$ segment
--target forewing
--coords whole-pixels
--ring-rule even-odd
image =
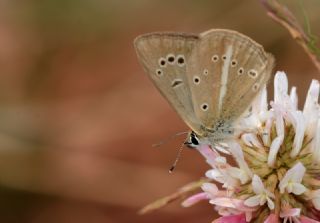
[[[256,95],[269,78],[273,67],[274,61],[273,57],[269,54],[265,53],[261,46],[247,37],[235,31],[215,29],[217,30],[211,30],[201,34],[199,38],[199,42],[195,47],[190,58],[189,62],[193,66],[188,66],[187,71],[195,113],[205,128],[211,129],[220,120],[231,122],[240,117],[243,112],[247,109]]]
[[[135,48],[139,59],[145,70],[155,85],[188,126],[195,131],[200,128],[199,120],[195,116],[189,84],[186,76],[186,72],[190,55],[191,52],[198,40],[198,36],[192,35],[173,33],[155,33],[151,34],[148,34],[137,37],[135,41]]]

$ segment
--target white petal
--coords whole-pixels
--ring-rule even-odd
[[[244,203],[246,206],[253,207],[258,206],[260,203],[260,195],[256,195],[254,196],[253,196],[245,200]]]
[[[280,135],[284,135],[284,121],[283,116],[281,110],[282,109],[276,106],[278,105],[275,105],[274,108],[276,110],[274,110],[276,122],[276,131],[278,136]]]
[[[306,127],[306,123],[303,115],[301,111],[296,111],[295,114],[296,123],[295,130],[295,135],[293,144],[293,148],[290,154],[291,159],[292,158],[296,157],[299,153],[300,152],[304,137],[304,135]]]
[[[267,204],[270,210],[273,210],[275,206],[273,201],[268,197],[267,198]]]
[[[300,162],[299,162],[292,167],[292,168],[287,171],[287,173],[290,171],[292,181],[297,183],[301,183],[306,170],[306,169],[302,163]]]
[[[285,188],[287,187],[287,190],[289,193],[293,191],[293,186],[295,186],[291,184],[296,183],[301,183],[303,177],[306,169],[305,168],[302,163],[298,162],[297,164],[288,170],[284,176],[279,183],[279,185],[280,193],[284,193]],[[290,184],[289,182],[290,180]]]
[[[229,169],[228,167],[228,174],[232,177],[236,179],[239,179],[242,185],[243,184],[244,184],[250,180],[250,178],[246,173],[245,171],[239,168],[234,167],[230,167]]]
[[[285,73],[283,72],[278,71],[275,76],[274,81],[274,99],[275,103],[282,103],[283,96],[287,94],[288,90],[288,81]]]
[[[273,117],[269,117],[266,121],[264,130],[262,138],[263,140],[263,144],[267,146],[270,146],[271,142],[270,143],[271,138],[270,137],[270,133],[273,122]]]
[[[230,151],[231,153],[235,159],[240,168],[241,169],[246,172],[247,175],[251,177],[253,176],[253,174],[247,164],[244,158],[243,152],[241,146],[237,143],[233,142],[229,142]]]
[[[292,103],[293,107],[293,109],[297,109],[298,107],[298,98],[296,90],[296,87],[292,87],[290,93],[290,99]]]
[[[312,146],[313,162],[315,163],[319,163],[320,161],[320,121],[318,121],[316,130],[314,138],[312,142]]]
[[[260,203],[259,201],[260,206],[264,205],[266,202],[267,201],[267,197],[264,195],[260,195]]]
[[[281,145],[282,144],[284,139],[284,135],[279,135],[281,136],[276,137],[272,142],[271,144],[269,153],[268,158],[268,165],[271,167],[273,167],[275,163],[277,155]]]
[[[217,156],[219,157],[216,157],[214,161],[215,161],[216,164],[223,165],[227,163],[227,161],[226,157],[221,156]]]
[[[292,186],[292,193],[296,195],[300,195],[302,194],[307,190],[305,186],[299,183],[293,183]]]
[[[221,183],[224,183],[223,175],[222,174],[219,170],[215,169],[210,169],[212,170],[209,170],[205,173],[206,177],[211,178],[209,179],[213,179]]]
[[[268,108],[267,97],[267,93],[266,86],[263,86],[262,89],[257,97],[252,104],[252,112],[256,114],[258,114],[262,112],[266,112]]]
[[[314,206],[317,210],[320,210],[320,197],[312,199],[312,202]]]
[[[314,105],[318,103],[319,93],[320,85],[319,87],[319,82],[316,80],[312,80],[311,84],[308,91],[304,107],[303,112],[303,114],[307,117],[312,111],[314,107]]]
[[[260,194],[264,192],[265,188],[263,183],[260,177],[256,175],[254,175],[252,179],[252,186],[253,190],[255,193],[256,194]]]
[[[204,191],[210,194],[211,197],[216,196],[216,195],[219,191],[218,187],[214,184],[210,183],[203,183],[201,187],[203,191]]]
[[[246,133],[242,135],[241,138],[244,143],[249,146],[254,146],[258,148],[263,148],[263,147],[257,138],[256,135],[250,133]]]
[[[230,152],[224,147],[223,146],[215,145],[214,148],[215,149],[219,152],[221,152],[221,153],[230,155]]]

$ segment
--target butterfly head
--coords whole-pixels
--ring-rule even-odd
[[[192,130],[188,135],[184,143],[188,148],[197,148],[200,144],[199,136],[194,132]]]

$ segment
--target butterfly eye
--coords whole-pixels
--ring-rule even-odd
[[[201,108],[203,111],[207,111],[209,107],[207,103],[203,103],[201,106]]]
[[[254,79],[258,77],[258,74],[256,70],[252,69],[248,71],[248,75],[252,78]]]
[[[199,145],[199,141],[198,137],[195,135],[196,134],[192,132],[189,136],[187,140],[184,143],[187,147],[192,149],[193,148],[197,148]]]
[[[237,64],[237,60],[233,59],[231,62],[231,67],[235,67]]]
[[[190,138],[191,140],[191,144],[192,142],[193,146],[198,146],[199,145],[199,141],[197,137],[196,136],[192,134]]]
[[[177,64],[182,67],[183,66],[185,65],[185,59],[183,55],[178,55],[177,58]]]
[[[162,76],[163,75],[163,71],[161,69],[157,69],[156,72],[156,73],[158,76]]]
[[[238,75],[242,75],[244,72],[244,70],[241,66],[238,70]]]
[[[166,59],[164,58],[160,58],[158,62],[159,62],[159,66],[162,67],[166,67]]]
[[[172,54],[168,54],[167,56],[167,60],[169,64],[174,64],[175,60],[175,56]]]
[[[215,62],[217,62],[219,60],[219,56],[217,55],[213,55],[212,57],[212,61]]]
[[[199,84],[200,82],[200,78],[198,76],[194,76],[193,81],[195,84]]]

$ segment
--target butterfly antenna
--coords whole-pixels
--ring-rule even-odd
[[[185,132],[181,132],[177,133],[169,138],[168,138],[157,143],[152,145],[152,147],[158,147],[172,140],[181,135],[187,134],[190,132],[188,131],[183,131]]]
[[[169,173],[172,173],[174,170],[181,156],[183,149],[185,145],[184,142],[180,147],[177,154],[176,158],[173,164],[169,170]]]

